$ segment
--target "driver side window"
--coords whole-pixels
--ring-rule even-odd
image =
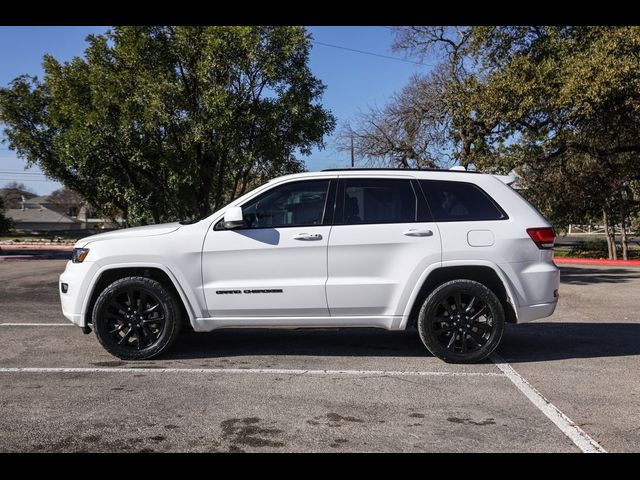
[[[269,190],[242,206],[245,228],[271,228],[295,226],[304,226],[321,225],[328,193],[330,180],[309,180],[311,181],[292,182]]]

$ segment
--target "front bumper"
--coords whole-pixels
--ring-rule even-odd
[[[93,262],[86,262],[75,264],[69,261],[66,266],[65,270],[60,276],[58,284],[58,289],[60,297],[63,315],[74,324],[81,327],[85,327],[85,317],[83,309],[83,304],[88,286],[88,282],[91,277],[90,272],[93,267]],[[63,294],[62,285],[63,283],[67,285],[67,290]]]

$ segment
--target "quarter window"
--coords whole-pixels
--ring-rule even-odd
[[[499,220],[508,218],[501,208],[480,188],[472,183],[462,182],[430,180],[420,180],[419,182],[426,196],[434,221],[464,221]]]
[[[343,210],[343,224],[368,224],[416,222],[417,203],[416,196],[409,180],[383,179],[346,179]]]
[[[269,190],[242,206],[245,228],[270,228],[294,226],[302,226],[321,225],[330,181],[326,180],[311,180],[313,181],[292,182]]]

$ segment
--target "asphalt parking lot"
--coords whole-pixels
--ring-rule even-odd
[[[640,451],[640,268],[562,266],[561,301],[553,317],[508,328],[497,357],[481,365],[448,365],[427,354],[415,331],[393,332],[372,329],[318,330],[225,330],[204,334],[185,334],[169,355],[154,361],[124,362],[104,352],[93,335],[84,335],[61,316],[56,281],[66,262],[59,260],[11,261],[0,264],[0,452],[73,451],[162,452],[166,451],[425,452],[578,452],[594,448],[613,452]]]

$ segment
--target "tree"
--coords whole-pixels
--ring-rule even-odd
[[[418,26],[395,27],[395,39],[393,50],[404,52],[424,60],[434,53],[441,61],[437,69],[439,73],[441,103],[445,106],[440,110],[440,118],[448,139],[450,156],[460,165],[466,168],[473,164],[476,159],[495,156],[493,149],[502,147],[499,136],[500,132],[500,123],[494,118],[482,117],[478,115],[478,101],[483,98],[485,85],[482,77],[478,75],[476,61],[471,55],[474,37],[472,27]]]
[[[508,155],[500,160],[522,170],[537,170],[542,173],[535,185],[539,187],[560,175],[561,182],[556,182],[559,191],[582,193],[582,202],[574,203],[572,217],[578,218],[594,214],[598,208],[607,232],[610,258],[617,258],[613,225],[619,223],[622,228],[622,257],[627,258],[626,230],[630,212],[637,208],[632,186],[640,180],[639,160],[640,148],[640,27],[474,27],[472,56],[481,64],[485,82],[484,95],[479,104],[479,116],[500,122],[505,132],[504,137],[512,141]],[[571,208],[563,201],[549,205],[549,210]],[[545,200],[534,195],[542,188],[533,188],[533,202],[538,203]]]
[[[23,199],[30,199],[37,195],[22,183],[13,181],[8,183],[1,189],[2,191],[0,196],[4,201],[4,207],[7,209],[14,209],[21,208]]]
[[[11,219],[5,217],[4,214],[5,209],[3,200],[1,196],[0,197],[0,233],[4,233],[8,231],[12,226],[12,224]]]
[[[50,56],[44,56],[44,81],[27,76],[17,77],[8,88],[0,89],[0,120],[6,124],[5,135],[11,148],[31,164],[38,164],[44,172],[104,211],[121,210],[129,223],[146,223],[205,216],[268,177],[302,170],[305,166],[297,154],[308,155],[314,146],[323,147],[323,136],[333,130],[336,119],[317,102],[326,87],[312,75],[308,67],[309,39],[301,27],[143,27],[114,27],[104,35],[89,35],[85,56],[62,64]]]
[[[407,53],[424,61],[434,52],[442,61],[428,74],[413,76],[408,85],[382,108],[372,108],[355,118],[355,126],[348,125],[341,132],[338,148],[346,151],[353,137],[356,152],[365,159],[399,167],[416,166],[421,167],[450,166],[457,163],[469,168],[477,158],[491,156],[494,150],[503,147],[497,140],[499,123],[494,120],[490,122],[477,116],[475,104],[482,95],[483,83],[476,75],[469,57],[471,33],[468,28],[427,27],[395,27],[396,39],[393,49]]]
[[[29,193],[35,195],[27,186],[23,183],[15,181],[12,181],[5,184],[4,190],[18,190]]]
[[[443,163],[442,158],[447,155],[447,139],[446,106],[444,102],[443,82],[439,74],[411,77],[410,83],[383,108],[374,107],[358,115],[354,125],[348,124],[340,132],[338,139],[338,149],[342,151],[350,151],[352,146],[356,157],[365,159],[366,165],[395,165],[401,168],[434,167]]]
[[[64,187],[52,192],[49,196],[50,202],[68,215],[77,216],[81,208],[87,204],[82,197],[68,188]]]

